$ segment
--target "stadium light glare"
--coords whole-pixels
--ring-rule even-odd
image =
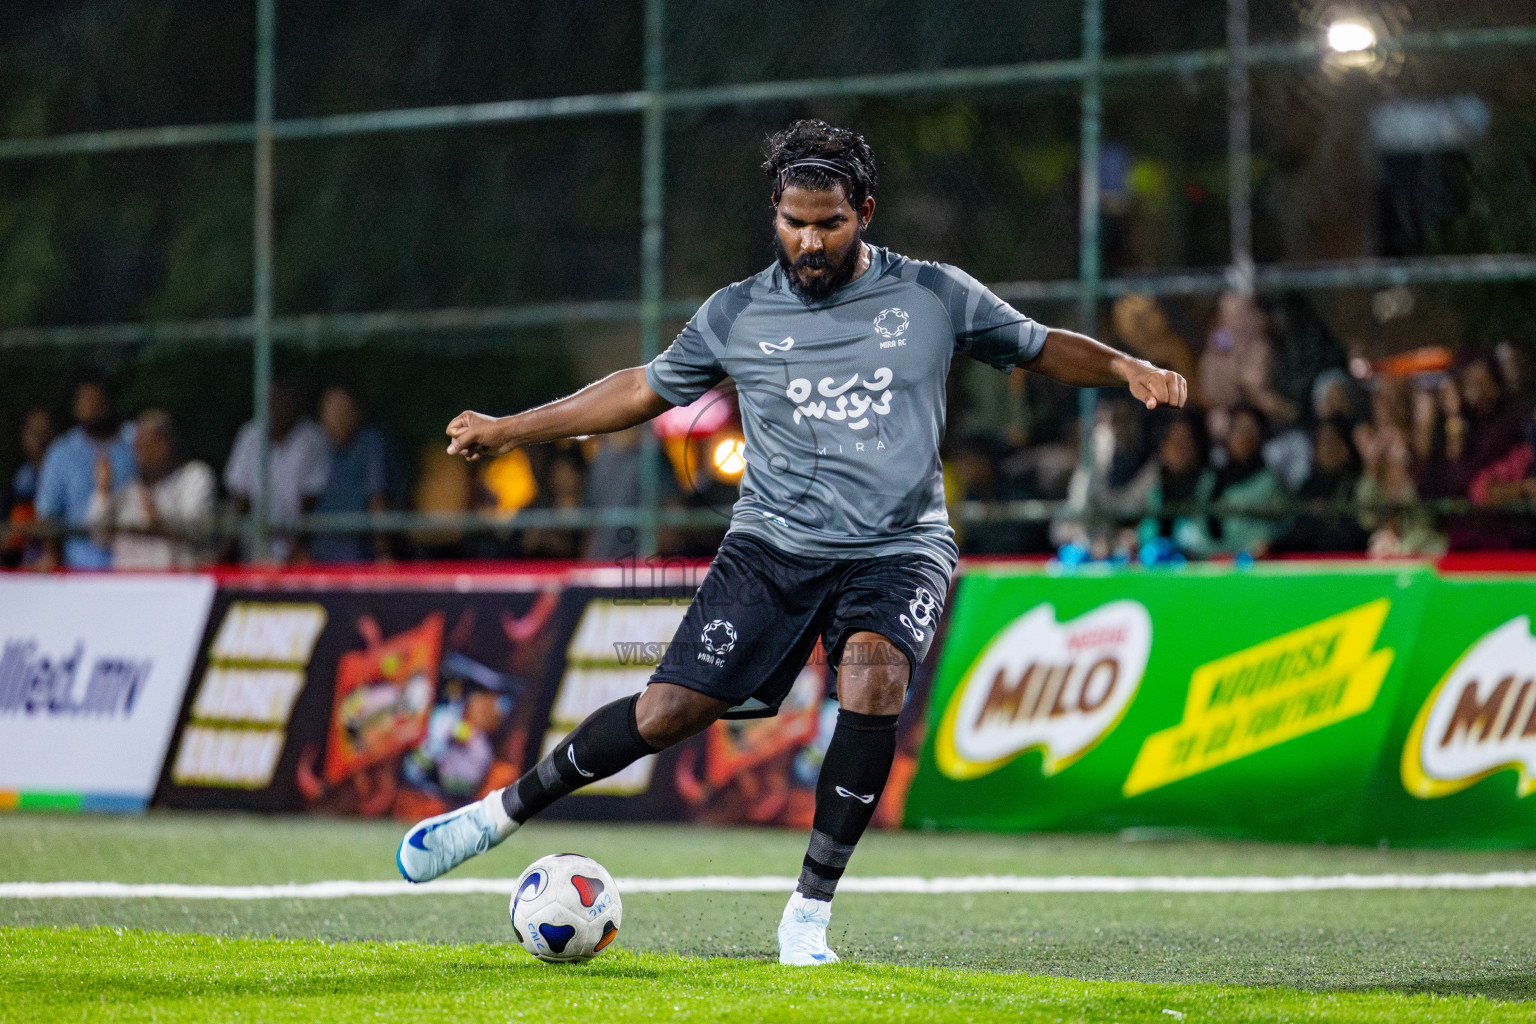
[[[745,468],[745,444],[743,438],[725,438],[717,444],[713,453],[713,463],[718,474],[729,481],[741,476]]]
[[[1336,53],[1345,54],[1361,53],[1373,49],[1377,41],[1376,33],[1370,24],[1358,18],[1341,18],[1328,25],[1326,36],[1328,47]]]

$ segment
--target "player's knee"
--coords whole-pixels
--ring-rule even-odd
[[[911,671],[905,653],[888,639],[874,632],[860,632],[851,637],[845,646],[838,674],[838,693],[841,706],[857,713],[883,715],[899,714],[903,705]]]
[[[636,706],[636,722],[642,737],[655,748],[669,747],[698,733],[719,718],[729,705],[724,702],[678,685],[658,682],[647,686]]]

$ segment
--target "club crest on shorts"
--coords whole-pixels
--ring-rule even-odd
[[[913,635],[915,640],[922,642],[925,638],[927,629],[932,627],[937,610],[937,600],[927,588],[919,586],[908,606],[910,614],[899,614],[899,620]]]
[[[703,648],[698,654],[698,660],[720,667],[724,665],[727,655],[735,646],[738,636],[736,629],[732,623],[723,619],[714,619],[704,626],[701,632],[700,640]]]

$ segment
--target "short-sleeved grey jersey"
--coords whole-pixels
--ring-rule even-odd
[[[657,393],[676,405],[690,404],[727,376],[735,380],[745,436],[746,467],[729,532],[750,534],[791,553],[832,558],[858,558],[912,552],[926,553],[953,571],[959,556],[946,511],[939,450],[946,423],[945,384],[953,354],[959,351],[1006,371],[1039,355],[1048,332],[955,267],[912,260],[873,246],[871,268],[823,302],[809,306],[792,292],[778,264],[711,295],[669,348],[646,366],[646,380]]]

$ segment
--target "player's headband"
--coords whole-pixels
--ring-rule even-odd
[[[796,170],[804,168],[814,168],[822,170],[847,180],[851,197],[853,178],[850,172],[842,166],[830,160],[816,157],[809,157],[798,160],[784,166],[779,172],[777,182],[776,193],[781,195],[787,184],[789,175]]]

